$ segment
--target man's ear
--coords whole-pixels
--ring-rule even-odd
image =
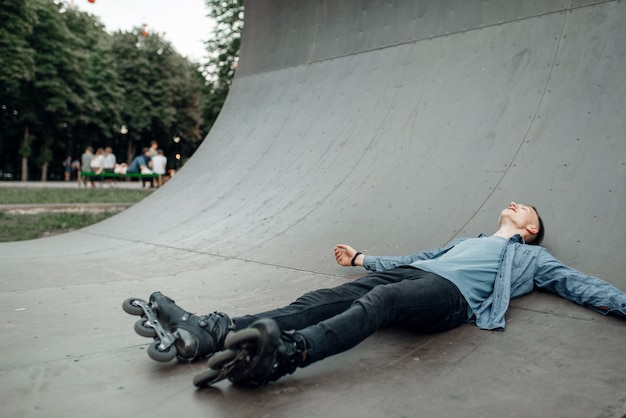
[[[538,233],[539,231],[539,227],[533,224],[528,224],[525,229],[530,233],[534,235]]]

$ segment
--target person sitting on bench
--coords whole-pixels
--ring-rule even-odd
[[[151,163],[150,150],[149,148],[143,148],[143,154],[134,158],[130,165],[127,165],[125,172],[120,174],[132,173],[151,174],[153,173],[149,167]]]

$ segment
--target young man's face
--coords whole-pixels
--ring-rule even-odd
[[[511,202],[509,206],[502,211],[499,224],[505,219],[506,219],[518,228],[521,229],[527,229],[530,234],[534,234],[538,233],[539,223],[538,215],[532,207],[528,205]]]

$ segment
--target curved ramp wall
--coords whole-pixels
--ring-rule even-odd
[[[130,212],[88,231],[214,254],[309,269],[328,269],[319,263],[335,241],[348,241],[373,252],[397,253],[439,244],[461,234],[492,233],[500,210],[511,200],[530,202],[540,209],[548,230],[546,246],[584,270],[618,281],[626,265],[616,252],[623,227],[626,147],[623,111],[625,87],[620,82],[626,58],[623,36],[625,8],[622,2],[592,3],[576,2],[561,10],[561,2],[522,2],[525,6],[476,2],[363,2],[353,3],[268,1],[249,4],[240,67],[228,101],[214,129],[188,166],[167,188]],[[152,220],[142,225],[136,222],[137,216]]]

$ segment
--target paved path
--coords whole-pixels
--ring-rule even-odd
[[[75,181],[68,182],[62,181],[29,181],[25,182],[19,181],[0,181],[0,190],[3,188],[13,188],[17,187],[32,188],[69,188],[73,189],[77,188],[84,189],[95,188],[90,186],[86,187],[81,184],[79,184]],[[112,187],[130,189],[134,189],[141,188],[141,186],[138,182],[124,181],[119,181]],[[102,186],[96,186],[95,189],[102,188],[110,188],[112,184],[105,184]]]
[[[0,204],[0,212],[15,214],[57,213],[61,212],[68,213],[76,213],[89,212],[93,213],[102,212],[118,212],[131,207],[135,203],[70,203],[66,204]]]

